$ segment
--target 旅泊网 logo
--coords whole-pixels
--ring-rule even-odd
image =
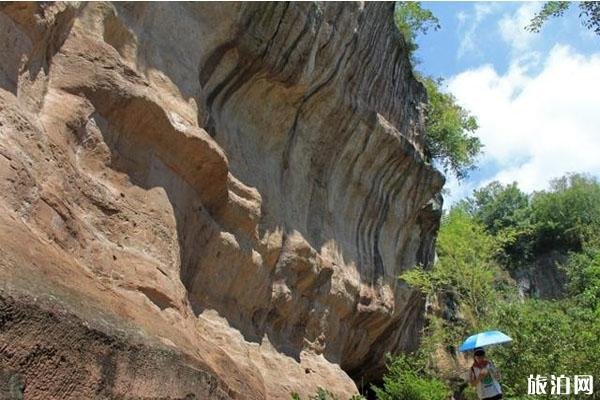
[[[537,374],[535,375],[531,374],[528,378],[528,395],[540,395],[544,394],[559,395],[581,394],[585,394],[589,395],[593,394],[593,375],[575,375],[572,377],[564,375],[553,375],[548,376]]]

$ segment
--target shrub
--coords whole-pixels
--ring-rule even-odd
[[[450,393],[448,387],[441,381],[437,379],[426,375],[415,365],[415,361],[410,356],[402,355],[394,357],[388,356],[387,371],[384,376],[383,381],[383,387],[371,386],[378,400],[446,400]]]

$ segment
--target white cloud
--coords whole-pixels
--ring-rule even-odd
[[[462,199],[472,194],[473,190],[477,188],[477,185],[473,182],[469,180],[459,181],[452,175],[450,174],[446,176],[446,182],[444,186],[444,190],[443,194],[444,200],[444,209],[446,209],[457,201]]]
[[[478,44],[476,34],[479,27],[486,17],[491,14],[497,9],[497,5],[494,3],[475,3],[474,6],[473,13],[469,14],[462,12],[458,13],[457,16],[459,24],[459,30],[465,29],[461,40],[459,44],[458,52],[457,54],[459,58],[470,52],[474,52],[479,51],[477,45]],[[465,28],[466,23],[469,19],[472,22]]]
[[[600,176],[600,53],[587,56],[578,53],[566,46],[556,45],[541,63],[538,57],[513,60],[507,72],[501,75],[489,64],[459,74],[448,81],[448,87],[460,104],[477,116],[480,126],[478,134],[485,146],[485,153],[481,163],[500,166],[500,171],[480,185],[496,179],[506,184],[516,180],[523,190],[530,191],[546,188],[549,180],[569,172],[587,172]],[[475,183],[470,182],[460,188],[455,181],[449,181],[449,188],[454,190],[451,197],[457,199],[470,192]]]
[[[532,2],[527,2],[522,5],[512,14],[504,14],[498,24],[502,38],[509,44],[514,52],[521,52],[527,50],[531,46],[532,42],[539,38],[539,35],[525,30],[525,28],[540,8],[540,3]]]

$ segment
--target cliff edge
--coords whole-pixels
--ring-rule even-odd
[[[344,398],[358,392],[355,383],[380,377],[386,352],[415,349],[423,322],[424,298],[396,278],[407,267],[431,264],[440,213],[439,193],[444,180],[424,156],[423,87],[414,80],[405,46],[393,23],[393,3],[0,3],[0,325],[0,391],[31,399],[286,399],[293,390],[305,396],[322,386]]]

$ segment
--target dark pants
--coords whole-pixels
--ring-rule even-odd
[[[498,400],[502,399],[502,394],[499,394],[495,396],[482,399],[483,400]]]

